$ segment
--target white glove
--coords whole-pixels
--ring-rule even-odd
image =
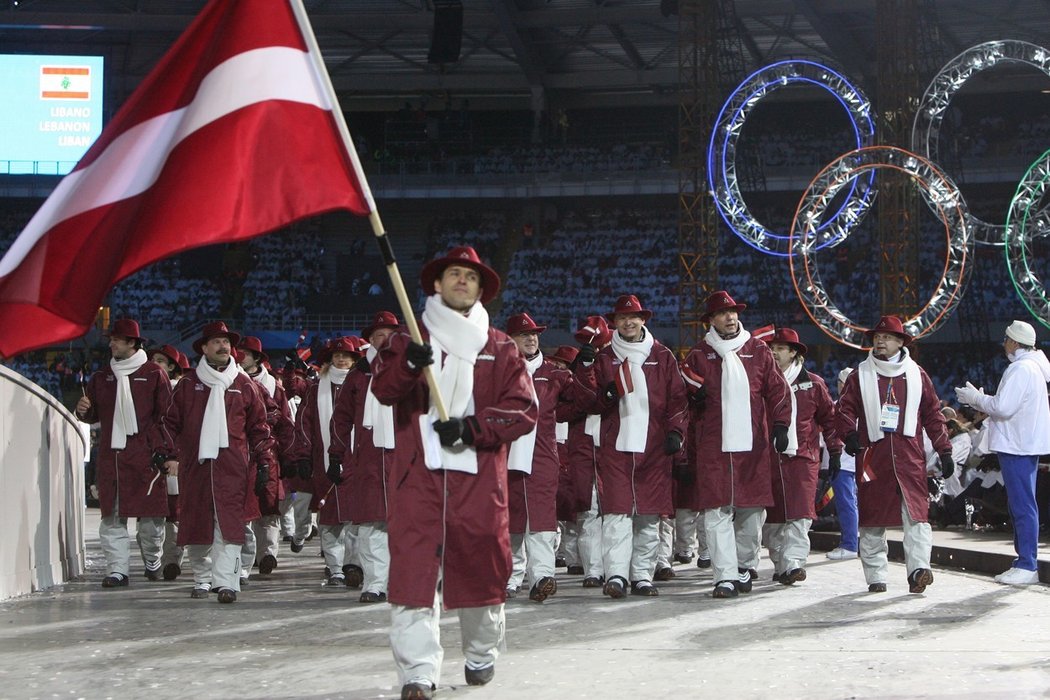
[[[983,388],[976,388],[968,380],[965,387],[955,387],[958,402],[962,405],[968,405],[972,407],[979,408],[980,399],[985,396]]]

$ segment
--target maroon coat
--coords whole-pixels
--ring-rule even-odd
[[[573,370],[572,382],[570,390],[574,397],[572,402],[567,402],[558,407],[558,419],[568,422],[569,428],[566,446],[566,456],[572,490],[571,495],[575,511],[582,513],[590,510],[592,502],[592,494],[596,481],[596,449],[593,443],[593,438],[585,432],[587,414],[586,405],[594,401],[594,392],[583,387],[577,374],[586,371],[578,367]]]
[[[344,483],[335,489],[335,504],[340,522],[350,521],[354,523],[385,522],[387,518],[387,488],[389,472],[388,455],[394,452],[374,445],[372,428],[362,426],[367,391],[372,378],[371,372],[364,370],[368,363],[361,359],[357,369],[348,375],[334,407],[330,455],[342,459]]]
[[[515,470],[508,470],[510,532],[516,534],[525,533],[527,529],[533,532],[549,532],[557,529],[557,496],[561,470],[555,433],[556,413],[559,404],[571,381],[571,374],[545,359],[532,378],[538,401],[538,413],[534,453],[531,474]]]
[[[702,510],[699,501],[699,494],[696,488],[696,483],[698,468],[696,455],[700,425],[701,411],[690,402],[688,409],[688,422],[685,449],[675,457],[675,467],[679,473],[689,474],[689,478],[685,480],[675,479],[672,485],[673,504],[676,510],[680,509],[694,511]]]
[[[705,407],[701,415],[696,454],[698,470],[696,482],[699,506],[703,509],[727,506],[752,507],[767,507],[773,504],[770,471],[771,436],[773,424],[789,425],[790,419],[789,388],[766,343],[751,337],[737,352],[749,379],[751,410],[752,449],[747,452],[722,452],[722,390],[721,381],[722,359],[706,341],[702,340],[690,352],[684,362],[688,370],[702,378],[706,393]]]
[[[796,400],[796,431],[799,445],[795,456],[780,455],[771,449],[771,462],[773,506],[767,509],[767,523],[778,523],[805,518],[816,519],[815,502],[816,487],[821,461],[820,437],[822,433],[830,454],[840,454],[843,446],[835,430],[835,407],[823,379],[803,368],[791,386]]]
[[[897,430],[889,433],[869,447],[866,418],[863,411],[858,372],[851,373],[845,384],[838,404],[837,429],[843,437],[856,430],[863,452],[858,452],[856,469],[859,527],[891,527],[903,524],[900,510],[902,494],[914,522],[928,522],[929,502],[924,444],[922,430],[926,432],[938,455],[952,450],[937,394],[926,372],[920,368],[922,394],[918,410],[916,436],[908,437],[903,434],[905,408],[907,400],[906,382],[903,375],[893,378],[893,391],[897,404],[901,407]],[[884,402],[891,378],[877,375],[880,401]],[[869,481],[862,480],[865,465],[869,466],[874,479]]]
[[[205,410],[211,389],[197,378],[196,370],[188,370],[173,391],[171,402],[163,418],[165,441],[176,446],[179,462],[180,518],[178,544],[212,544],[214,523],[217,514],[223,540],[232,543],[244,544],[245,505],[254,487],[256,463],[274,464],[274,442],[267,424],[265,406],[255,384],[248,376],[232,365],[224,371],[237,371],[237,375],[224,396],[230,447],[220,449],[217,458],[198,462],[200,436]]]
[[[670,349],[655,341],[651,351],[643,366],[648,389],[649,415],[646,449],[644,453],[621,452],[615,448],[620,428],[619,399],[605,400],[602,388],[614,381],[619,364],[611,346],[601,349],[591,367],[580,370],[586,387],[594,387],[595,395],[591,412],[601,415],[600,444],[597,449],[597,481],[600,507],[603,514],[673,515],[671,476],[673,456],[665,453],[664,446],[667,435],[674,431],[684,438],[687,432],[686,389],[676,360]]]
[[[410,337],[402,332],[391,337],[375,362],[373,392],[382,403],[395,406],[396,443],[390,481],[388,527],[391,560],[389,602],[414,607],[432,607],[439,573],[443,567],[443,598],[446,609],[502,604],[511,568],[507,499],[507,444],[533,428],[537,413],[523,360],[512,340],[502,332],[491,328],[474,370],[474,408],[480,431],[474,442],[478,460],[478,474],[426,468],[418,418],[430,409],[429,390],[423,375],[409,369],[404,355]]]
[[[100,422],[100,427],[96,465],[96,478],[102,515],[107,518],[113,515],[114,503],[119,491],[119,517],[164,517],[168,514],[166,479],[161,475],[152,466],[152,455],[155,450],[164,451],[160,422],[171,398],[171,383],[163,369],[151,361],[147,361],[128,378],[135,409],[138,433],[127,437],[125,449],[117,451],[111,448],[113,421],[118,380],[108,366],[93,374],[85,390],[87,396],[91,401],[91,407],[81,419],[88,423]],[[154,486],[147,497],[151,481]]]
[[[295,425],[295,438],[289,455],[293,462],[308,460],[312,466],[311,478],[307,480],[297,478],[291,480],[297,491],[312,494],[310,509],[319,512],[318,522],[323,525],[336,525],[349,519],[340,519],[341,513],[336,506],[341,490],[344,506],[349,503],[349,487],[345,480],[341,486],[334,486],[327,476],[318,405],[319,381],[328,381],[323,374],[318,382],[310,386],[297,411]],[[333,416],[341,392],[346,382],[357,370],[352,368],[341,385],[332,385]],[[325,507],[320,506],[320,500],[325,500]],[[326,431],[331,426],[323,426]]]
[[[279,462],[285,459],[292,444],[294,427],[291,417],[291,413],[284,390],[278,381],[275,385],[274,395],[272,397],[262,384],[254,382],[265,407],[267,424],[275,441],[275,451],[279,458],[269,462],[270,476],[266,492],[261,498],[254,494],[254,488],[249,494],[245,517],[250,520],[262,516],[279,514],[279,503],[285,496],[283,484],[280,478],[280,467]]]

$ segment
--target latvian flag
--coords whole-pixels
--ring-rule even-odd
[[[376,210],[300,0],[211,0],[123,106],[75,168],[59,184],[0,261],[0,356],[8,356],[83,335],[93,322],[102,299],[113,284],[152,262],[191,248],[252,238],[309,216],[340,209],[367,216]],[[67,76],[69,91],[76,92],[76,74]]]
[[[863,483],[867,483],[875,480],[876,476],[871,464],[871,457],[874,450],[870,447],[865,449],[861,463],[861,476],[860,481]]]

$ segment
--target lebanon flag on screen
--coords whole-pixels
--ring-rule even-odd
[[[342,208],[367,216],[375,207],[355,155],[341,139],[320,57],[311,54],[291,4],[302,0],[212,0],[114,117],[75,169],[63,179],[0,261],[0,355],[7,356],[82,335],[93,321],[101,301],[112,284],[155,261],[190,248],[254,237],[304,217]]]
[[[89,66],[48,66],[40,67],[40,81],[41,99],[57,99],[86,100],[90,99],[91,77],[91,70]]]

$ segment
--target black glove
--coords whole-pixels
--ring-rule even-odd
[[[280,478],[294,478],[297,474],[297,468],[295,463],[289,460],[285,460],[280,463]]]
[[[602,391],[604,398],[608,401],[613,401],[619,398],[617,387],[615,381],[607,383]]]
[[[701,386],[700,388],[688,394],[688,400],[691,406],[698,410],[703,410],[706,403],[706,386]]]
[[[254,490],[257,496],[262,497],[267,493],[267,488],[269,480],[269,465],[265,464],[260,464],[257,468]]]
[[[675,454],[681,450],[683,443],[683,438],[678,432],[672,431],[666,435],[664,443],[664,454],[671,455]]]
[[[165,464],[168,461],[174,459],[174,457],[170,457],[159,453],[154,452],[151,459],[151,467],[164,474],[168,474],[168,470]]]
[[[689,486],[695,483],[696,477],[694,468],[690,464],[684,463],[674,465],[672,469],[672,476],[681,486]]]
[[[774,448],[778,453],[784,453],[788,447],[788,429],[786,425],[774,424],[773,429],[772,440]]]
[[[591,363],[595,360],[597,352],[596,348],[592,345],[586,344],[580,347],[577,357],[577,362],[587,364]]]
[[[835,479],[841,470],[841,455],[838,453],[833,453],[829,455],[828,475],[831,479]]]
[[[939,454],[941,472],[942,476],[947,479],[951,477],[954,473],[955,466],[951,452],[947,452]]]
[[[296,470],[298,475],[301,479],[308,480],[312,477],[313,465],[311,461],[307,460],[302,460],[296,463]]]
[[[433,363],[433,348],[427,343],[419,344],[410,341],[406,349],[406,359],[410,368],[417,372],[422,370],[425,367]]]
[[[363,357],[359,358],[355,364],[357,370],[367,374],[370,372],[370,365],[366,357],[362,356]]]
[[[343,479],[341,475],[342,471],[342,466],[341,459],[329,456],[329,466],[326,472],[326,476],[332,483],[337,485],[342,483]]]
[[[450,417],[448,421],[437,421],[433,424],[434,430],[438,433],[441,444],[447,447],[451,447],[460,439],[467,445],[473,445],[476,433],[475,426],[476,419],[471,416],[461,418]]]
[[[846,434],[844,441],[844,451],[850,456],[856,456],[860,448],[858,435],[856,431]]]

